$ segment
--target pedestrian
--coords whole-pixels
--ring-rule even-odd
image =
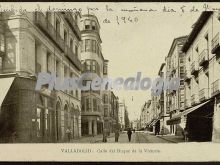
[[[183,134],[184,132],[184,138],[185,142],[188,142],[188,138],[189,134],[187,128],[184,128]]]
[[[130,127],[127,132],[129,143],[131,140],[131,138],[132,132]]]
[[[115,142],[118,142],[119,136],[119,130],[116,130],[115,133]]]
[[[107,142],[108,130],[105,128],[104,127],[103,134],[103,142],[107,143],[105,142]]]
[[[69,126],[66,130],[66,133],[69,143],[71,139],[71,131]]]
[[[135,134],[135,129],[133,131]]]

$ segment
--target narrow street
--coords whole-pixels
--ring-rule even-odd
[[[131,143],[172,143],[169,141],[165,140],[153,135],[147,133],[141,132],[135,132],[134,134],[133,132],[131,139]],[[118,143],[129,143],[127,135],[127,133],[121,133],[119,137],[119,139]],[[108,143],[115,143],[115,138],[113,137],[109,138],[108,139]]]
[[[172,143],[171,141],[167,140],[164,139],[148,133],[142,132],[134,132],[131,137],[131,141],[130,143]],[[98,135],[94,137],[82,137],[81,139],[73,140],[72,139],[71,143],[103,143],[102,140],[102,135]],[[129,143],[127,134],[126,132],[122,132],[124,133],[120,133],[119,139],[118,143]],[[117,143],[115,140],[114,133],[112,133],[107,139],[107,143]]]

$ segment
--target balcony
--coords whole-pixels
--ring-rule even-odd
[[[185,81],[187,82],[191,80],[191,75],[188,70],[186,70],[184,80]]]
[[[211,43],[211,51],[214,55],[215,54],[219,51],[220,46],[219,41],[219,34],[218,32],[212,40]]]
[[[208,61],[208,49],[205,49],[200,53],[199,58],[199,65],[201,66],[205,65]]]
[[[191,97],[191,104],[194,105],[198,103],[198,95],[197,94],[193,94]]]
[[[64,41],[61,37],[60,34],[58,34],[53,26],[46,18],[44,14],[40,12],[36,12],[35,14],[35,18],[34,23],[42,30],[44,34],[50,38],[60,49],[63,53],[65,48],[64,45]]]
[[[185,101],[185,108],[189,108],[190,106],[190,101],[191,100],[187,99]]]
[[[211,95],[214,96],[220,93],[220,79],[217,80],[213,83],[211,85]]]
[[[72,12],[65,12],[63,13],[64,17],[68,23],[74,33],[78,39],[79,40],[81,40],[81,33],[76,21],[73,17],[72,14]]]
[[[65,48],[65,54],[66,56],[72,63],[77,69],[81,70],[81,63],[76,54],[74,53],[73,52],[71,48],[66,45]]]
[[[198,63],[194,61],[191,65],[191,74],[194,75],[198,73],[199,69]]]
[[[199,93],[199,101],[203,101],[207,99],[208,99],[208,88],[204,88],[200,90]]]

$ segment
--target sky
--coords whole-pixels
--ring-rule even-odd
[[[119,25],[115,24],[107,24],[100,21],[101,31],[101,37],[103,42],[102,47],[103,54],[105,58],[109,60],[109,77],[124,77],[122,78],[131,77],[136,77],[137,72],[142,72],[142,77],[148,77],[154,79],[156,78],[161,64],[165,62],[165,58],[167,55],[171,46],[173,39],[177,37],[189,34],[192,26],[198,18],[199,14],[177,14],[179,13],[171,14],[158,13],[156,14],[138,14],[138,23],[128,24],[123,24]],[[145,101],[151,99],[150,94],[150,90],[144,91],[140,90],[136,91],[129,91],[122,90],[114,92],[118,95],[121,102],[124,99],[128,109],[130,121],[141,117],[140,116],[141,108]],[[99,20],[103,19],[103,14],[97,15]]]
[[[168,3],[164,4],[158,3],[87,3],[75,3],[73,6],[78,9],[82,7],[82,14],[85,14],[89,8],[89,12],[97,16],[101,28],[100,33],[102,41],[102,51],[104,58],[109,60],[109,77],[112,78],[123,77],[124,79],[128,77],[135,77],[138,72],[142,72],[142,77],[148,77],[154,80],[157,76],[161,64],[165,62],[165,60],[174,38],[187,35],[191,32],[192,26],[198,18],[201,12],[193,13],[195,12],[180,12],[180,10],[174,13],[168,13],[161,10],[165,5],[167,9],[180,9],[182,4],[180,2],[176,7],[174,3]],[[129,91],[121,90],[115,92],[121,103],[124,99],[128,109],[130,121],[140,117],[141,108],[145,101],[151,99],[150,94],[150,90],[144,91],[140,90],[136,91]],[[122,7],[132,9],[134,8],[157,9],[157,12],[121,12]],[[191,3],[184,4],[190,9],[193,7]],[[127,21],[123,23],[123,17],[133,21],[131,22]],[[113,11],[106,10],[106,5],[113,10]],[[64,6],[69,6],[69,3],[64,3]],[[117,18],[119,18],[119,25],[117,22]],[[202,9],[202,4],[200,6]]]

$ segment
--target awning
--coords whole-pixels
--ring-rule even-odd
[[[0,96],[0,106],[1,106],[10,88],[15,78],[16,77],[12,77],[8,78],[0,78],[0,89],[1,87]]]
[[[159,119],[154,119],[150,124],[149,126],[154,126]]]
[[[209,102],[211,101],[209,100],[207,101],[202,103],[188,109],[174,116],[169,120],[167,120],[167,125],[177,124],[180,123],[181,117],[182,116],[184,116],[194,111],[203,106]]]

